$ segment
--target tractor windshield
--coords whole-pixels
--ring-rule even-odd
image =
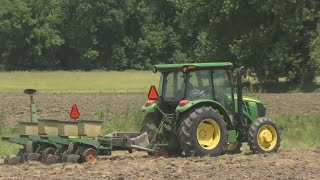
[[[163,86],[162,91],[163,89],[162,96],[165,101],[178,102],[184,99],[193,100],[200,99],[212,99],[213,87],[212,77],[211,74],[211,70],[199,70],[195,71],[191,71],[187,73],[180,72],[169,72],[164,74],[162,78],[163,78]]]
[[[163,74],[162,78],[163,84],[163,88],[161,87],[159,88],[163,91],[159,93],[163,95],[162,96],[164,101],[179,101],[183,99],[185,90],[184,79],[184,73],[180,71],[178,72],[171,72]]]

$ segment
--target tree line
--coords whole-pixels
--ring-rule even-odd
[[[320,67],[320,0],[267,0],[263,1],[255,0],[153,0],[37,0],[0,0],[0,69],[5,70],[91,70],[95,69],[114,70],[137,69],[150,69],[152,64],[163,63],[230,61],[239,66],[246,66],[249,75],[257,78],[259,82],[277,82],[280,77],[284,77],[290,82],[305,86],[313,83]]]

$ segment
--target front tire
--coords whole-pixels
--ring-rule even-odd
[[[181,149],[184,151],[185,156],[217,156],[221,154],[227,142],[227,132],[226,125],[223,119],[223,116],[219,114],[219,112],[211,107],[201,107],[196,109],[188,114],[182,119],[181,124],[179,130],[179,140]]]
[[[258,118],[250,127],[248,133],[248,144],[250,148],[250,150],[254,153],[268,153],[277,152],[280,146],[281,139],[280,134],[280,130],[272,120],[268,118],[262,117],[263,118]]]

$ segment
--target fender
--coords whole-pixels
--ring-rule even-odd
[[[187,104],[186,105],[181,107],[182,106],[177,106],[175,111],[177,114],[181,114],[194,107],[199,106],[210,106],[215,109],[218,110],[221,115],[223,115],[224,120],[227,124],[227,128],[229,129],[233,129],[232,121],[231,120],[229,116],[229,115],[224,107],[219,103],[215,101],[208,99],[200,99],[202,100],[197,100],[191,101]]]
[[[159,104],[155,103],[149,106],[147,106],[143,105],[141,109],[142,112],[146,113],[150,113],[155,112],[155,109],[157,109],[158,105]]]

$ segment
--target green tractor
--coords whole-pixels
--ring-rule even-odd
[[[243,97],[242,92],[242,77],[241,68],[232,69],[232,63],[226,62],[218,62],[214,63],[171,64],[164,64],[154,65],[154,73],[161,72],[160,84],[157,92],[154,86],[151,86],[149,93],[149,99],[142,108],[142,111],[146,113],[141,132],[147,132],[151,144],[156,144],[162,147],[169,155],[200,156],[215,156],[227,153],[232,154],[239,153],[243,142],[247,142],[250,148],[253,153],[268,153],[275,152],[279,149],[281,139],[279,129],[271,119],[265,117],[266,111],[266,106],[264,102],[248,97]]]

